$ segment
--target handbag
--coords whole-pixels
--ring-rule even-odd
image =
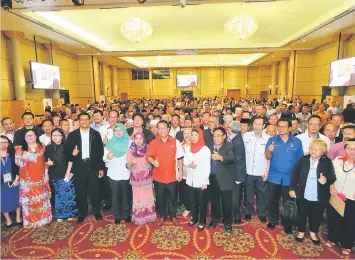
[[[298,221],[298,207],[295,199],[293,199],[285,202],[283,206],[283,215],[282,213],[283,221],[284,221],[293,225],[297,223]]]

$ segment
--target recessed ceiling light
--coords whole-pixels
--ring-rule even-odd
[[[326,31],[329,31],[329,28],[326,28]]]
[[[27,26],[30,27],[30,25]]]
[[[84,46],[81,47],[84,48]]]
[[[304,39],[303,42],[306,42],[306,39]]]
[[[99,52],[96,54],[101,54]]]

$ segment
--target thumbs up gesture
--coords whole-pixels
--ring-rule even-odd
[[[273,152],[275,148],[274,142],[272,142],[271,146],[270,144],[268,148],[269,152]]]
[[[79,152],[78,147],[77,149],[77,145],[76,145],[74,150],[73,151],[72,155],[75,156],[77,156]]]
[[[159,162],[157,158],[154,162],[154,166],[157,167],[159,167]]]
[[[103,141],[103,142],[105,146],[108,142],[108,138],[107,135],[105,135]]]
[[[49,160],[51,159],[49,157],[47,163],[48,166],[52,166],[54,164],[53,161]]]
[[[111,160],[112,160],[114,156],[113,155],[112,151],[110,149],[109,152],[107,156],[108,159]]]
[[[324,174],[320,173],[320,178],[318,180],[319,183],[323,185],[324,185],[327,181],[326,177],[322,175]]]

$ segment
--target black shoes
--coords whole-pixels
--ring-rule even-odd
[[[127,224],[131,222],[131,217],[128,217],[124,219],[125,223],[127,223]]]
[[[120,217],[116,217],[115,220],[115,224],[120,224],[121,222],[121,218]]]
[[[198,231],[202,231],[204,229],[205,225],[206,224],[199,224],[197,229]]]
[[[267,228],[271,230],[274,229],[275,229],[276,225],[269,222],[267,225]]]
[[[232,226],[230,224],[226,224],[224,227],[225,232],[230,233],[232,232]]]
[[[264,216],[260,217],[259,218],[262,223],[266,223],[266,217]]]
[[[212,219],[210,223],[209,224],[210,229],[211,228],[215,228],[217,225],[217,221],[213,220]]]
[[[85,220],[86,216],[82,215],[81,214],[78,218],[77,223],[81,224],[84,220]]]
[[[246,221],[250,221],[251,219],[251,214],[245,214],[245,219]]]
[[[235,218],[234,221],[235,224],[241,224],[241,219],[239,218]]]
[[[97,214],[94,214],[95,219],[98,220],[102,220],[102,215],[99,213],[95,213]]]
[[[189,227],[194,225],[199,221],[197,220],[190,220],[190,222],[188,224]]]
[[[105,204],[103,208],[103,211],[107,211],[113,206],[110,204]]]
[[[318,239],[319,240],[314,240],[311,238],[312,243],[315,245],[319,245],[320,244],[320,240]]]
[[[295,240],[298,242],[303,242],[304,241],[304,237],[300,238],[297,236],[296,235]]]

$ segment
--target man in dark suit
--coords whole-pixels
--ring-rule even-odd
[[[193,127],[192,126],[192,117],[189,115],[188,114],[185,118],[184,124],[184,128],[188,127],[189,128]],[[184,141],[183,130],[185,129],[182,129],[176,133],[176,137],[174,137],[182,143]]]
[[[210,188],[211,192],[211,203],[212,219],[208,226],[211,228],[215,228],[221,216],[220,205],[221,198],[222,200],[223,219],[225,232],[232,233],[233,201],[232,193],[233,187],[236,182],[236,164],[235,166],[236,157],[234,152],[234,148],[231,142],[225,141],[226,137],[226,130],[222,127],[218,127],[213,130],[213,137],[214,143],[212,147],[209,147],[212,153],[211,160]]]
[[[234,148],[235,153],[236,167],[236,181],[233,186],[233,206],[234,210],[233,214],[235,222],[239,225],[241,222],[241,214],[240,209],[242,198],[242,187],[246,179],[246,162],[244,142],[242,136],[239,131],[238,123],[233,122],[227,130],[227,141],[231,143]]]
[[[144,136],[145,141],[148,145],[153,139],[154,141],[155,137],[153,133],[148,129],[147,130],[144,126],[144,118],[142,114],[135,114],[133,117],[133,127],[131,128],[126,129],[130,137],[133,133],[140,132],[142,132]]]
[[[92,206],[92,212],[97,220],[101,220],[100,207],[99,184],[99,179],[104,176],[105,165],[103,161],[104,148],[100,133],[90,127],[90,115],[86,113],[82,113],[78,116],[80,128],[70,133],[65,146],[65,152],[71,162],[73,162],[72,173],[75,175],[74,184],[76,192],[76,201],[79,214],[78,223],[82,223],[87,215],[88,211],[87,197],[89,196],[89,199]]]

